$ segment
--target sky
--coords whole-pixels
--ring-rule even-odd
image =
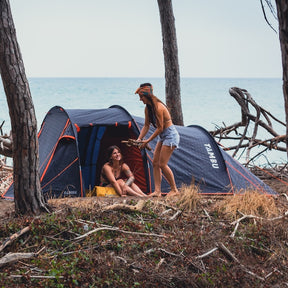
[[[27,77],[164,77],[164,66],[161,29],[157,0],[67,0],[9,0]],[[208,77],[249,78],[282,77],[281,58],[279,35],[270,28],[265,21],[259,0],[172,0],[176,28],[180,73],[180,77]],[[278,31],[277,23],[267,8],[267,15],[274,27]]]

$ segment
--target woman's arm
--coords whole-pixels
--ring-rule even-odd
[[[134,183],[135,179],[135,178],[129,167],[126,163],[123,163],[122,168],[124,172],[128,179],[126,180],[125,185],[130,186]]]
[[[148,113],[148,109],[149,108],[145,107],[145,121],[144,126],[143,126],[139,135],[137,141],[141,141],[148,132],[150,127],[149,117]]]

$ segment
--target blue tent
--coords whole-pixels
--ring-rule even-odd
[[[51,197],[74,196],[81,197],[85,196],[85,191],[99,184],[101,167],[105,162],[105,151],[111,145],[116,145],[120,147],[125,160],[135,175],[136,182],[145,193],[151,193],[154,188],[152,159],[157,140],[155,139],[149,143],[153,151],[141,150],[135,147],[128,147],[120,141],[130,138],[137,139],[144,122],[143,118],[130,115],[124,108],[115,105],[105,109],[64,109],[58,106],[53,107],[47,114],[43,121],[38,135],[39,139],[40,174],[43,193]],[[265,194],[276,194],[273,190],[218,146],[213,137],[203,128],[199,126],[193,125],[188,127],[176,126],[180,136],[180,144],[178,149],[174,151],[168,165],[173,171],[176,183],[179,188],[184,184],[189,185],[193,183],[199,186],[201,193],[212,194],[231,194],[241,190],[251,188]],[[169,185],[163,175],[162,180],[162,192],[169,193]],[[13,198],[13,184],[2,197]],[[152,127],[148,133],[153,133]]]

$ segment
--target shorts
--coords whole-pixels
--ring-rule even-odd
[[[172,147],[171,148],[175,146],[177,149],[180,141],[180,138],[179,134],[174,125],[172,125],[170,126],[162,131],[162,132],[159,136],[160,138],[159,142],[163,143],[161,144],[163,145],[168,146]]]

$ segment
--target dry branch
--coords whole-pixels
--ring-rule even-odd
[[[118,203],[104,207],[103,210],[103,211],[116,210],[133,211],[142,211],[146,203],[146,201],[144,200],[139,200],[136,205],[131,205],[120,203]]]
[[[9,253],[4,256],[0,259],[0,268],[6,265],[19,261],[24,259],[28,259],[36,257],[46,248],[44,247],[41,249],[36,253]]]
[[[62,279],[65,277],[63,276],[57,276],[41,275],[29,275],[29,278],[34,279]],[[10,275],[9,278],[20,278],[25,277],[25,275]]]
[[[6,248],[4,247],[6,247],[11,244],[11,243],[22,235],[31,230],[30,226],[28,226],[24,228],[12,235],[3,242],[0,247],[0,252]]]
[[[215,246],[214,248],[201,255],[197,256],[196,259],[201,259],[206,257],[219,249],[217,247],[216,248]]]
[[[96,233],[96,232],[104,230],[115,231],[122,233],[138,235],[145,236],[161,237],[165,238],[167,236],[151,233],[134,232],[122,230],[118,229],[120,228],[114,227],[116,228],[105,227],[101,227],[92,230],[78,237],[74,238],[74,242],[75,241],[81,240],[85,238],[91,234]]]
[[[238,264],[239,264],[241,269],[250,275],[262,281],[266,281],[264,280],[266,279],[260,276],[259,276],[253,272],[248,269],[242,264],[240,262],[236,256],[222,243],[217,243],[217,246],[220,251],[229,259],[232,260]]]
[[[253,215],[245,215],[240,218],[237,220],[232,222],[231,225],[235,225],[235,226],[234,230],[230,236],[232,238],[234,238],[235,235],[239,226],[240,222],[244,220],[245,219],[256,219],[260,220],[273,221],[282,219],[288,216],[288,211],[287,211],[281,216],[270,218],[265,218]]]
[[[12,157],[12,135],[10,134],[9,136],[5,134],[5,135],[0,136],[0,154],[5,156],[8,157]]]
[[[286,135],[279,135],[274,129],[272,123],[276,122],[285,128],[286,124],[281,121],[256,103],[247,90],[236,87],[229,88],[230,95],[237,101],[241,109],[241,121],[231,125],[222,127],[210,132],[214,138],[215,138],[220,142],[223,140],[237,140],[238,144],[224,148],[224,150],[234,150],[233,157],[235,157],[240,150],[246,149],[246,165],[256,157],[250,158],[251,152],[254,147],[264,146],[265,148],[260,154],[268,149],[286,152]],[[259,131],[259,127],[265,130],[273,137],[266,137],[269,139],[263,140],[257,139],[257,134]],[[252,136],[248,135],[249,128],[252,128]],[[233,131],[237,136],[236,138],[230,135]],[[255,114],[252,113],[250,107],[255,110]],[[242,133],[239,132],[241,127]]]

